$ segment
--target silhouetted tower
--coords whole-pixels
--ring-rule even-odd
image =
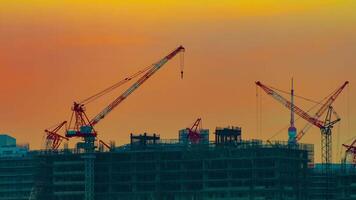
[[[294,86],[293,79],[292,77],[291,84],[291,104],[290,108],[291,108],[290,126],[288,129],[288,140],[289,144],[296,144],[296,140],[297,130],[295,127],[294,120]]]

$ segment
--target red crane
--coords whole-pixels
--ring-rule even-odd
[[[74,102],[72,109],[72,114],[71,119],[69,124],[69,128],[66,132],[66,137],[80,137],[84,139],[86,145],[86,149],[91,151],[95,148],[93,144],[97,135],[97,133],[93,127],[98,123],[131,94],[160,69],[170,60],[174,57],[179,53],[185,51],[184,46],[180,46],[163,58],[157,62],[151,65],[136,73],[129,76],[115,84],[96,94],[78,103]],[[127,82],[141,75],[143,75],[125,91],[91,120],[88,117],[85,112],[85,104],[86,104],[104,95]],[[181,77],[183,77],[183,71],[181,71]],[[181,66],[183,65],[181,62]]]
[[[182,45],[157,62],[129,76],[115,84],[92,96],[80,102],[74,102],[72,109],[72,113],[68,128],[66,131],[66,138],[78,137],[83,138],[84,142],[78,143],[78,147],[83,148],[86,153],[81,156],[84,160],[85,174],[85,192],[84,199],[89,200],[94,199],[94,162],[95,156],[93,153],[96,148],[94,144],[97,138],[97,133],[94,126],[99,122],[130,95],[169,61],[179,53],[183,53],[186,49]],[[118,97],[98,114],[90,120],[85,112],[85,105],[99,98],[136,77],[141,77]],[[99,146],[103,145],[109,148],[109,146],[102,141],[99,141]],[[183,64],[181,61],[181,78],[183,78]],[[183,55],[180,60],[183,61]]]
[[[195,144],[199,143],[201,138],[200,131],[202,129],[201,125],[202,119],[200,118],[198,118],[194,123],[191,128],[187,128],[188,134],[187,136],[190,142],[194,144]]]
[[[317,127],[321,130],[322,138],[322,163],[326,164],[331,163],[331,149],[332,145],[331,136],[331,131],[334,124],[341,120],[339,118],[333,121],[331,119],[331,114],[334,113],[332,106],[331,106],[338,96],[343,90],[349,82],[347,81],[333,93],[315,114],[313,117],[311,116],[300,108],[286,99],[270,88],[263,84],[257,80],[256,85],[260,87],[269,95],[284,105],[287,109],[293,109],[295,113],[308,122],[310,122],[296,135],[295,142],[299,141],[305,134],[308,129],[313,125]],[[328,111],[325,120],[321,121],[319,118],[326,112],[324,111]]]
[[[53,129],[51,130],[45,130],[46,136],[46,149],[57,150],[63,140],[69,141],[68,140],[68,138],[60,135],[58,132],[67,122],[68,121],[64,121],[61,123]]]
[[[347,154],[351,154],[353,159],[352,161],[354,166],[356,166],[356,139],[349,145],[343,144],[343,145],[346,149],[345,153]]]

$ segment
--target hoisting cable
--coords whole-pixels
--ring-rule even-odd
[[[294,94],[295,97],[308,101],[314,103],[321,104],[321,102],[316,101],[302,96]],[[267,86],[282,93],[284,93],[289,95],[292,93],[279,89],[272,86]]]
[[[152,68],[152,65],[151,65],[131,75],[107,88],[81,101],[80,100],[80,104],[85,105],[83,104],[88,104],[99,98],[115,89],[124,84],[128,82],[134,78],[148,71],[148,70]]]
[[[347,131],[347,136],[349,137],[351,136],[350,127],[350,87],[348,84],[347,91],[347,109],[346,107],[347,111],[347,126],[348,130]]]
[[[324,101],[332,95],[336,90],[335,90],[327,96],[323,98],[323,99],[318,102],[313,100],[310,101],[315,102],[315,105],[314,105],[307,110],[306,113],[312,112],[310,111],[314,109],[315,109],[316,106],[322,104],[323,100]],[[284,130],[288,128],[289,126],[289,125],[279,130],[267,140],[270,140],[275,137],[279,134]],[[297,121],[302,117],[299,116],[294,120]],[[286,93],[290,94],[290,93],[283,91],[279,91],[282,92]],[[276,90],[278,90],[278,89],[271,87],[272,88]],[[307,99],[309,98],[304,98],[306,99]],[[303,98],[305,97],[301,97]]]
[[[184,68],[184,58],[185,54],[184,56],[184,50],[180,55],[180,65],[181,75],[181,79],[183,79],[183,75],[184,71],[183,72]]]

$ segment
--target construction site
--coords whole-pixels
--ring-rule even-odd
[[[344,159],[339,162],[332,162],[332,129],[341,119],[332,106],[349,82],[347,80],[320,103],[316,112],[311,114],[295,104],[294,84],[292,79],[291,90],[286,98],[279,94],[277,90],[258,81],[255,85],[290,111],[290,115],[287,141],[244,139],[241,124],[224,127],[217,127],[212,131],[202,128],[202,118],[196,119],[193,124],[177,131],[177,138],[161,139],[162,133],[135,133],[127,134],[130,138],[130,143],[116,146],[114,142],[106,142],[99,139],[95,126],[131,94],[143,84],[168,62],[180,54],[180,78],[184,79],[183,54],[186,48],[179,46],[159,61],[123,79],[109,87],[81,101],[75,101],[71,109],[72,113],[70,120],[64,120],[54,127],[45,130],[45,149],[37,150],[30,150],[28,145],[18,145],[15,138],[8,135],[0,135],[0,200],[30,199],[57,200],[112,200],[116,199],[129,200],[203,200],[207,199],[272,200],[356,200],[356,140],[344,145]],[[87,103],[94,101],[130,81],[134,81],[124,92],[92,118],[86,115]],[[321,163],[315,163],[314,144],[305,144],[300,141],[312,126],[321,130]],[[308,124],[298,132],[295,126],[295,114]],[[82,140],[69,148],[68,142],[74,137]]]

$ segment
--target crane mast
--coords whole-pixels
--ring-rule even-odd
[[[291,144],[295,144],[296,142],[296,135],[297,129],[295,128],[294,111],[294,84],[293,79],[292,77],[291,84],[291,107],[290,112],[291,110],[290,123],[290,127],[288,129],[288,143]]]

